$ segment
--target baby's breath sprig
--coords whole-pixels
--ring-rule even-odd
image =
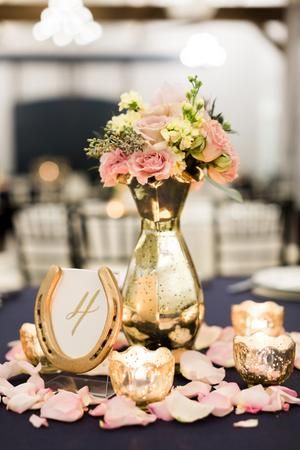
[[[134,131],[131,127],[126,127],[120,132],[114,130],[107,126],[104,130],[104,134],[103,138],[96,138],[88,139],[89,146],[84,149],[88,157],[89,156],[98,159],[105,153],[113,150],[118,148],[128,155],[137,151],[143,150],[145,142],[144,138],[139,134]]]

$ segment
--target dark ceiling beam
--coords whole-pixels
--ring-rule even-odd
[[[101,21],[111,21],[134,20],[138,21],[149,20],[159,20],[168,19],[168,9],[161,7],[134,7],[126,6],[122,7],[100,6],[91,6],[89,7],[93,14],[95,19]],[[239,7],[218,8],[212,16],[212,19],[229,20],[247,20],[258,24],[270,20],[285,20],[286,7],[251,7],[247,8]],[[32,21],[34,22],[38,21],[41,13],[46,4],[36,5],[38,4],[15,5],[17,4],[0,3],[0,20]],[[198,22],[205,19],[197,16],[193,18],[193,22]]]
[[[145,20],[166,19],[167,17],[165,8],[155,7],[128,7],[90,6],[89,7],[95,19],[101,21],[138,20],[136,21]],[[42,10],[45,9],[46,5],[38,5],[29,3],[26,5],[0,4],[0,20],[38,21]]]
[[[255,24],[263,23],[270,20],[275,20],[284,21],[286,16],[286,9],[288,8],[284,7],[240,7],[220,8],[216,10],[216,14],[214,15],[214,19],[225,20],[242,20],[249,21],[257,23]]]

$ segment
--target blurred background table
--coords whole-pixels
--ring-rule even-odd
[[[31,412],[20,415],[7,411],[2,404],[0,410],[1,449],[10,450],[52,450],[59,447],[65,450],[74,450],[103,448],[107,450],[124,448],[130,450],[195,450],[201,448],[201,450],[266,450],[298,450],[300,439],[300,408],[292,405],[289,412],[271,413],[261,413],[257,415],[246,414],[239,416],[232,414],[223,418],[210,417],[192,424],[182,424],[174,421],[168,423],[159,421],[147,427],[129,427],[111,431],[100,429],[96,418],[85,415],[79,422],[71,424],[49,421],[49,428],[36,430],[28,421]],[[36,289],[28,288],[18,293],[12,294],[7,297],[0,312],[0,354],[2,362],[7,348],[7,342],[18,338],[18,329],[24,321],[33,321],[33,307]],[[260,299],[249,292],[234,295],[227,293],[227,285],[239,280],[235,278],[217,278],[205,287],[206,323],[225,326],[230,324],[230,307],[232,303],[238,303],[247,298]],[[285,325],[287,330],[296,331],[300,329],[299,318],[300,303],[295,302],[282,302],[286,314]],[[234,422],[255,417],[259,418],[259,427],[252,429],[237,429],[232,427]],[[286,385],[300,392],[300,371],[295,370]],[[245,387],[234,369],[228,369],[226,373],[226,380],[238,382],[241,387]],[[185,380],[178,375],[175,382],[183,384]]]

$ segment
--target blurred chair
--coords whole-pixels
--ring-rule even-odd
[[[20,267],[28,283],[32,285],[39,284],[51,264],[67,267],[72,267],[73,261],[71,246],[71,234],[69,224],[67,208],[62,204],[36,204],[34,205],[25,207],[16,214],[14,221],[14,227],[18,245]]]
[[[282,235],[281,212],[279,206],[272,204],[266,204],[259,202],[244,202],[243,204],[233,203],[226,203],[218,208],[216,214],[216,227],[218,248],[217,252],[218,270],[219,274],[226,276],[245,275],[249,275],[262,268],[280,264],[280,260],[282,248]]]
[[[201,281],[211,280],[215,274],[215,241],[214,218],[214,208],[213,203],[208,200],[201,199],[196,196],[191,195],[187,202],[182,214],[182,233],[187,244],[197,272]]]
[[[138,215],[122,213],[118,218],[117,209],[115,210],[116,218],[110,217],[108,213],[114,210],[109,211],[109,205],[119,201],[104,202],[96,201],[88,201],[83,203],[80,209],[84,247],[84,268],[95,268],[105,264],[112,268],[112,270],[118,273],[125,271],[138,237],[140,225]]]

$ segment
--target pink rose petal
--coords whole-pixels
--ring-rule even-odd
[[[23,350],[22,346],[21,341],[17,340],[18,341],[13,341],[7,344],[10,348],[10,350],[5,354],[5,358],[7,361],[18,360],[26,360],[26,356]]]
[[[33,407],[35,403],[39,400],[39,396],[37,395],[31,395],[27,393],[22,393],[22,392],[15,395],[10,398],[6,397],[3,401],[6,405],[7,409],[8,409],[19,414],[20,414]]]
[[[205,383],[212,384],[218,384],[224,379],[225,375],[225,368],[215,368],[210,361],[206,356],[196,351],[191,350],[183,353],[180,359],[180,370],[183,376],[188,379],[192,381],[201,381]]]
[[[262,385],[257,385],[252,387],[242,390],[233,398],[233,404],[237,405],[236,414],[241,414],[245,412],[256,413],[260,411],[269,403],[270,399],[268,393],[264,389]]]
[[[29,419],[29,422],[36,428],[40,428],[41,426],[48,427],[48,423],[47,419],[43,418],[40,417],[34,414],[32,414]]]
[[[218,340],[220,341],[231,342],[232,342],[235,335],[233,327],[229,326],[223,329],[220,336]]]
[[[0,395],[4,395],[7,396],[7,394],[14,386],[9,382],[5,379],[4,378],[0,378]]]
[[[166,421],[170,421],[174,420],[171,414],[170,414],[166,404],[166,403],[165,399],[164,401],[156,402],[148,405],[148,407],[149,411],[153,414],[159,419]]]
[[[175,389],[171,393],[165,400],[167,408],[171,416],[178,421],[188,423],[207,417],[212,411],[215,406],[207,404],[202,404],[196,401],[189,399],[180,393],[179,391]]]
[[[211,388],[212,387],[208,384],[200,381],[192,381],[183,386],[180,386],[176,387],[176,391],[177,390],[183,395],[189,398],[205,396],[210,392]]]
[[[40,368],[41,368],[40,363],[38,366],[34,367],[33,365],[26,361],[22,361],[12,360],[13,361],[6,362],[2,364],[0,364],[0,378],[8,379],[23,373],[31,375],[35,374],[35,373],[39,372]]]
[[[107,410],[107,401],[105,400],[101,402],[103,403],[98,404],[95,408],[89,411],[89,414],[92,416],[97,417],[104,416]]]
[[[79,419],[83,416],[84,410],[82,406],[82,402],[79,395],[71,392],[61,390],[56,394],[51,397],[45,402],[41,408],[41,417],[51,419],[68,422],[73,422]]]
[[[269,391],[278,392],[280,396],[282,403],[282,404],[287,403],[292,404],[296,404],[300,405],[300,398],[297,397],[297,393],[294,391],[290,389],[286,388],[282,386],[270,386],[268,389]]]
[[[229,368],[234,367],[233,346],[233,342],[219,341],[212,344],[206,354],[210,360],[214,363],[219,365],[223,367]]]
[[[202,404],[209,405],[213,406],[212,415],[213,415],[217,417],[223,417],[226,415],[230,414],[233,410],[233,406],[231,402],[228,398],[223,395],[219,394],[218,391],[212,391],[205,397],[200,400],[201,405]]]
[[[195,350],[201,350],[207,348],[212,344],[218,340],[221,334],[222,330],[222,328],[217,326],[208,326],[207,324],[203,323],[199,330],[195,339],[194,346]]]
[[[264,406],[263,405],[262,411],[269,412],[273,412],[280,411],[282,408],[282,403],[281,399],[280,394],[278,391],[274,391],[272,390],[266,389],[266,391],[269,395],[269,403]]]
[[[238,421],[240,422],[236,422],[232,425],[235,427],[246,428],[253,428],[258,426],[258,419],[247,419],[249,420]]]
[[[34,373],[34,374],[30,376],[30,377],[27,381],[27,383],[30,383],[34,385],[36,390],[37,391],[41,390],[45,388],[45,383],[44,381],[38,373]]]
[[[218,393],[226,397],[231,401],[232,401],[235,396],[240,392],[240,389],[237,383],[231,382],[222,381],[219,385],[215,388]]]
[[[121,396],[117,396],[107,401],[107,409],[104,416],[104,421],[99,422],[101,427],[107,429],[112,429],[130,425],[140,425],[145,426],[155,421],[156,420],[156,416],[152,414],[148,414],[137,407],[133,401],[125,397]]]

